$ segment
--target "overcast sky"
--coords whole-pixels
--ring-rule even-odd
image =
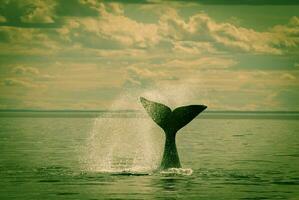
[[[176,1],[169,2],[153,0],[149,1],[143,0],[116,1],[76,0],[59,1],[55,0],[0,0],[0,109],[83,109],[87,110],[108,109],[137,109],[138,97],[142,95],[175,106],[182,104],[207,104],[210,110],[299,110],[299,5],[293,1],[244,0],[242,5],[237,1],[212,0]]]

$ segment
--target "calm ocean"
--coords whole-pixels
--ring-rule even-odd
[[[202,114],[179,132],[177,136],[177,146],[183,169],[160,172],[155,171],[160,161],[164,142],[163,132],[148,118],[137,114],[112,112],[107,114],[72,112],[54,113],[48,112],[32,113],[28,112],[20,113],[8,113],[0,114],[0,199],[20,199],[24,200],[43,199],[87,199],[91,200],[100,199],[274,199],[299,199],[299,125],[298,114],[276,113],[210,113]]]

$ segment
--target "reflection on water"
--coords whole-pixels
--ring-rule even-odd
[[[91,163],[89,159],[97,156],[97,151],[102,159],[100,150],[105,149],[105,144],[101,142],[100,137],[92,144],[96,146],[90,157],[90,138],[94,128],[94,119],[86,118],[0,118],[0,199],[122,199],[296,199],[299,195],[299,136],[299,125],[297,120],[263,119],[198,119],[178,133],[177,145],[184,171],[169,171],[163,172],[130,170],[116,170],[109,173],[99,171],[94,168],[87,168]],[[153,144],[149,144],[144,150],[136,151],[136,147],[126,147],[126,143],[137,144],[141,140],[130,140],[134,134],[144,138],[141,131],[129,131],[136,122],[136,118],[124,119],[110,118],[116,122],[127,121],[125,129],[129,134],[128,140],[121,136],[119,141],[125,143],[113,149],[113,163],[123,163],[123,155],[128,155],[131,165],[134,161],[129,153],[118,153],[118,151],[139,152],[152,158],[156,158],[147,149]],[[160,130],[150,127],[146,128],[155,135],[162,134]],[[143,156],[138,156],[137,165],[143,165],[150,159],[140,160]],[[104,162],[99,158],[95,158],[95,165]],[[116,130],[113,134],[119,134]],[[100,147],[95,145],[104,145]]]

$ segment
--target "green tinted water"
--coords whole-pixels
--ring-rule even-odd
[[[177,145],[181,161],[184,168],[193,170],[193,174],[181,173],[132,173],[106,173],[100,172],[94,168],[87,168],[90,139],[91,134],[94,130],[94,118],[67,118],[47,117],[39,118],[21,117],[15,118],[10,116],[9,118],[0,117],[0,199],[158,199],[299,199],[299,127],[298,120],[272,119],[213,119],[196,119],[177,134]],[[107,121],[120,129],[121,124],[112,122],[115,120],[124,120],[114,117]],[[128,134],[131,140],[117,142],[134,144],[133,134]],[[152,127],[153,134],[162,134],[159,129]],[[134,118],[126,119],[137,125],[138,119]],[[103,141],[99,141],[99,145],[103,145]],[[97,134],[102,134],[100,129]],[[100,147],[95,151],[101,151]],[[114,151],[120,150],[114,147]],[[140,148],[146,144],[142,144]]]

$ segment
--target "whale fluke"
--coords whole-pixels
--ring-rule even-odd
[[[164,130],[166,138],[165,142],[165,146],[161,166],[162,169],[173,168],[180,168],[181,166],[178,155],[175,142],[175,138],[177,131],[186,125],[196,117],[200,113],[208,107],[204,105],[192,105],[175,108],[172,112],[168,106],[152,101],[146,99],[140,96],[140,100],[143,106],[149,115],[153,120],[157,124]]]

